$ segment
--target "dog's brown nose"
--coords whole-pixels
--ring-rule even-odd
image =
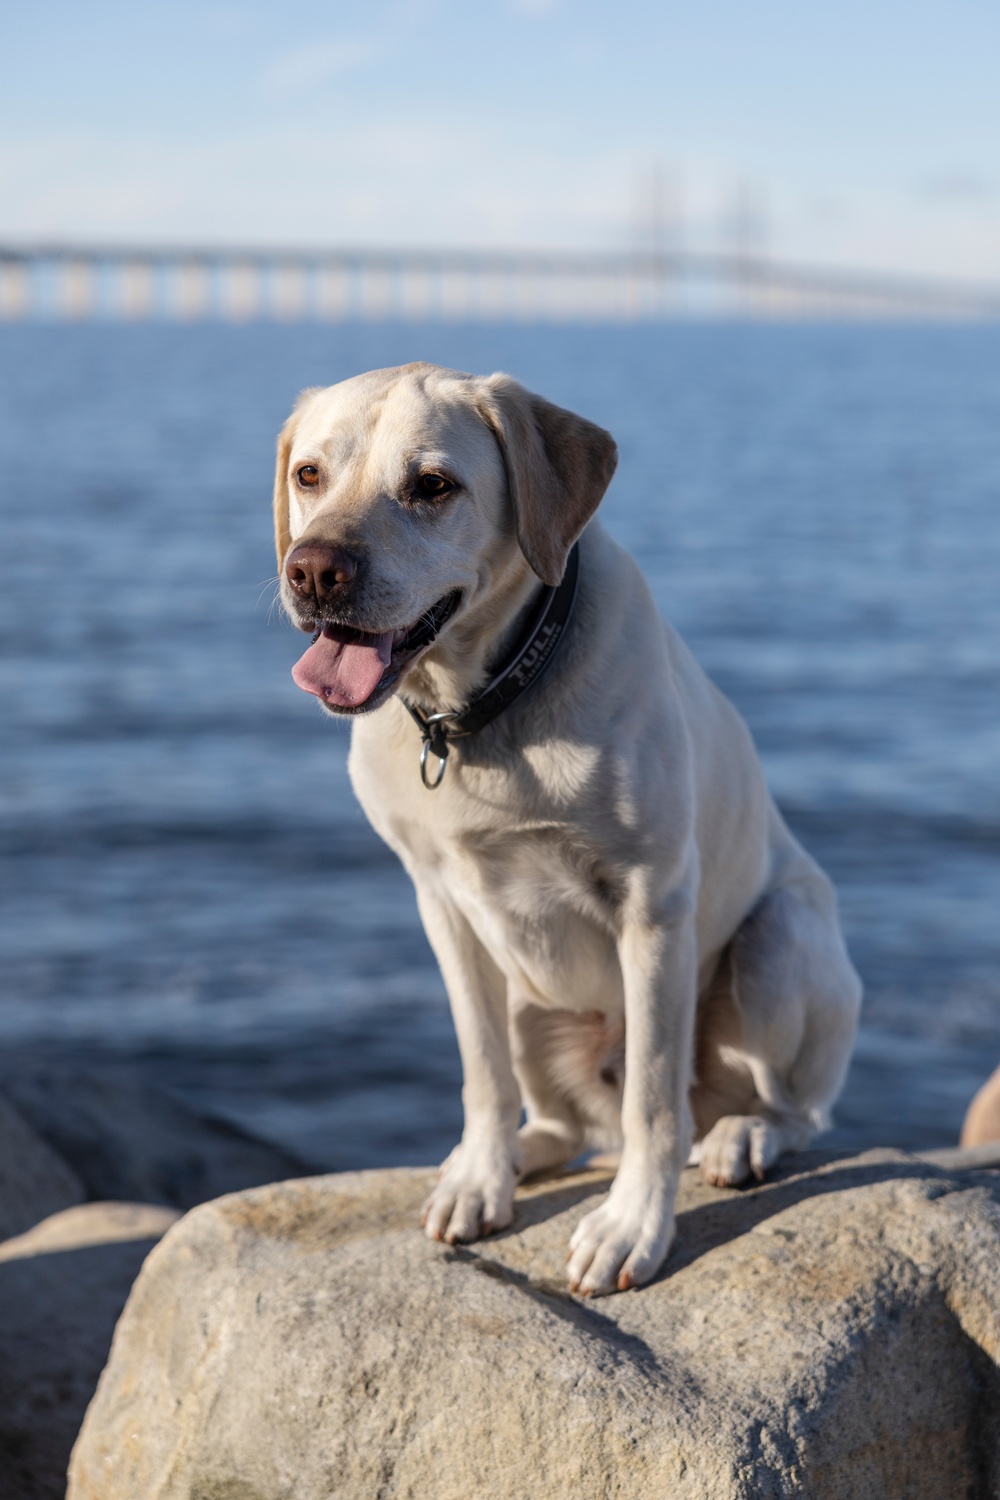
[[[285,563],[285,574],[292,588],[298,595],[321,602],[331,597],[352,579],[357,571],[357,561],[342,549],[314,543],[306,543],[294,548]]]

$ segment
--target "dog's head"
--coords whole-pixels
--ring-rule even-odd
[[[615,470],[616,447],[608,432],[528,392],[504,374],[481,379],[423,363],[367,373],[332,387],[304,392],[279,438],[274,499],[276,542],[283,605],[296,625],[316,637],[295,669],[295,680],[334,714],[355,714],[376,709],[390,696],[416,661],[476,614],[499,589],[530,570],[548,585],[560,581],[571,546],[597,507]]]

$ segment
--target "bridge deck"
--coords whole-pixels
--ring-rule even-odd
[[[649,253],[455,249],[317,248],[44,243],[0,245],[0,320],[30,319],[323,320],[453,319],[653,321],[689,317],[1000,320],[1000,287],[796,265],[755,256],[681,252]]]

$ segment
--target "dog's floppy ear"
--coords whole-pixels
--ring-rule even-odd
[[[604,429],[531,393],[507,375],[497,374],[486,379],[480,388],[479,410],[497,437],[506,468],[516,520],[518,542],[533,571],[549,586],[560,583],[570,548],[598,506],[613,475],[618,460],[615,440]]]
[[[279,576],[291,541],[288,493],[288,471],[291,449],[303,404],[318,388],[311,388],[301,392],[290,415],[278,437],[273,502],[275,541]]]

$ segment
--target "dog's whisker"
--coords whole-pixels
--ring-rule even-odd
[[[255,604],[255,610],[259,608],[267,592],[271,590],[271,597],[268,603],[267,616],[268,624],[272,620],[275,605],[278,600],[281,582],[280,577],[274,575],[258,584],[258,593]]]

